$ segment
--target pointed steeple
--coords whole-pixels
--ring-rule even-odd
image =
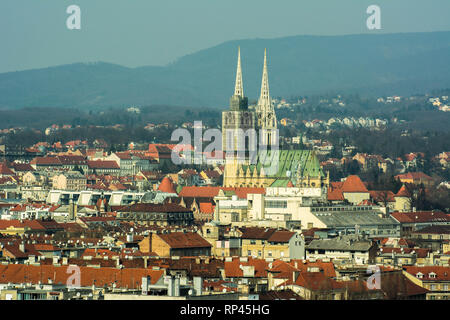
[[[259,106],[271,106],[269,88],[268,76],[267,59],[267,49],[265,49],[264,56],[264,63],[262,79],[260,97],[258,103]]]
[[[242,73],[241,64],[240,47],[238,47],[238,58],[237,67],[236,78],[234,95],[237,96],[244,97],[243,86]]]

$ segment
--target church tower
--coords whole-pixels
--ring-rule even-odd
[[[257,105],[256,112],[259,131],[259,139],[261,139],[260,143],[263,145],[273,145],[277,143],[276,139],[279,139],[276,135],[277,124],[276,115],[271,101],[269,89],[268,73],[267,60],[267,51],[265,48],[264,57],[264,61],[262,79],[260,97]]]
[[[260,96],[255,110],[248,108],[248,99],[244,95],[240,53],[239,49],[234,93],[230,99],[230,108],[222,113],[222,149],[225,153],[225,162],[223,187],[281,187],[324,188],[329,185],[329,176],[325,177],[316,154],[310,150],[279,149],[276,114],[271,99],[269,90],[267,50],[265,52]],[[248,136],[249,132],[253,132],[253,136]],[[255,136],[257,129],[259,134]]]
[[[230,185],[239,172],[239,166],[248,163],[248,149],[250,137],[245,135],[250,132],[249,129],[255,129],[255,114],[248,109],[248,98],[244,96],[242,73],[240,51],[239,47],[237,66],[235,88],[234,93],[230,99],[230,106],[229,110],[222,112],[222,149],[225,154],[225,163],[224,186]]]

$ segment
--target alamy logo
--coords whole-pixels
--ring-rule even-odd
[[[73,30],[75,29],[80,30],[81,28],[81,10],[79,6],[75,5],[71,5],[66,9],[66,13],[71,15],[67,18],[66,23],[66,25],[69,30]]]
[[[379,6],[377,5],[371,5],[367,8],[366,13],[370,15],[366,22],[367,27],[369,30],[373,30],[377,29],[377,30],[381,29],[381,10]]]
[[[366,282],[367,288],[370,290],[377,290],[381,289],[381,272],[379,266],[375,265],[369,265],[367,269],[366,273],[371,274],[373,275],[369,276]]]
[[[207,160],[217,160],[236,161],[243,164],[255,165],[259,163],[263,166],[266,175],[273,175],[278,171],[279,153],[279,133],[278,129],[260,130],[259,134],[255,129],[250,129],[244,130],[240,128],[234,129],[227,129],[223,132],[218,129],[208,129],[203,132],[202,121],[194,121],[194,138],[192,142],[192,135],[187,129],[179,128],[173,131],[171,137],[171,141],[178,141],[178,144],[172,149],[171,158],[173,163],[177,165],[186,164],[203,164]],[[225,137],[225,146],[222,145],[222,138]],[[211,142],[203,148],[203,142]],[[193,152],[189,146],[193,146]]]
[[[66,271],[67,274],[70,274],[66,282],[66,286],[69,288],[80,288],[81,286],[81,272],[79,266],[75,265],[69,265]]]

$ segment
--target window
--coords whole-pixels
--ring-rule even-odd
[[[268,200],[266,201],[265,202],[265,207],[270,208],[287,208],[287,201],[279,200]]]

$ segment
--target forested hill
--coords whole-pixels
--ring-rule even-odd
[[[287,97],[293,95],[303,95],[334,92],[373,95],[407,94],[424,93],[434,89],[450,88],[450,32],[434,32],[430,33],[376,34],[337,36],[299,36],[271,39],[254,39],[231,41],[182,57],[172,64],[162,67],[150,67],[129,68],[106,63],[80,63],[40,69],[0,74],[0,108],[35,107],[66,107],[89,108],[112,106],[147,105],[159,104],[191,106],[224,107],[233,92],[237,53],[237,47],[241,46],[241,52],[245,94],[252,100],[258,98],[261,78],[264,48],[268,49],[269,76],[271,95]]]

